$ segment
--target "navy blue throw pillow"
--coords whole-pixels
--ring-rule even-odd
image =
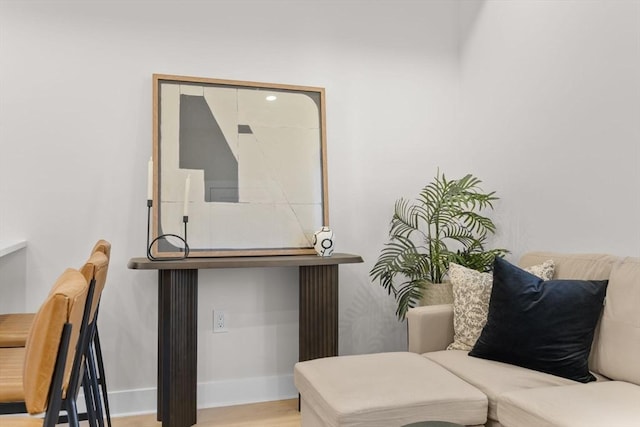
[[[478,340],[469,355],[512,364],[585,383],[595,380],[588,370],[588,360],[595,330],[603,305],[608,281],[562,280],[544,281],[497,256],[494,262],[493,283],[487,321]]]

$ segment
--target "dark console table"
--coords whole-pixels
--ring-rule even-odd
[[[328,258],[312,255],[241,257],[207,258],[191,258],[175,261],[151,261],[146,258],[131,258],[128,264],[129,269],[158,270],[158,382],[157,419],[162,422],[162,427],[188,427],[197,423],[197,290],[199,269],[275,267],[299,267],[299,361],[338,355],[338,264],[363,262],[361,256],[341,253],[337,253]]]

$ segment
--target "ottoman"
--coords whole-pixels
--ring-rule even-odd
[[[483,425],[487,419],[488,401],[483,393],[437,364],[415,353],[403,352],[331,357],[296,363],[294,371],[294,382],[301,396],[301,409],[302,427],[330,426],[335,427],[398,427],[415,422],[435,420],[447,421],[465,425]]]

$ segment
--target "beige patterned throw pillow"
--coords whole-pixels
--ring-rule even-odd
[[[468,351],[472,349],[486,323],[493,278],[492,273],[482,273],[451,262],[448,273],[453,288],[454,342],[447,347],[448,350],[464,350]],[[548,260],[542,264],[529,267],[525,270],[545,280],[551,280],[554,273],[555,267],[553,260]]]

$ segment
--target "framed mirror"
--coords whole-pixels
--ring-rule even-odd
[[[313,254],[313,233],[329,223],[327,183],[325,112],[324,88],[153,74],[153,212],[152,231],[154,239],[165,234],[185,235],[183,218],[187,219],[189,257]],[[169,239],[160,239],[151,249],[156,258],[179,256],[183,249]]]

